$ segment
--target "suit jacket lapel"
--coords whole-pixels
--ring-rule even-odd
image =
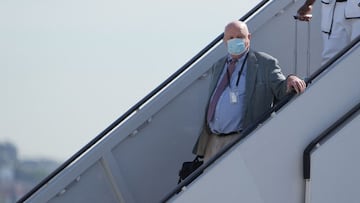
[[[256,56],[253,51],[250,51],[249,54],[247,62],[246,84],[245,95],[245,103],[244,109],[248,109],[250,104],[251,104],[251,100],[255,86],[256,78],[257,73],[259,64],[258,63]]]
[[[227,58],[227,56],[226,56],[222,58],[221,58],[219,62],[216,67],[214,67],[212,80],[210,88],[210,92],[211,94],[214,90],[220,77],[225,65]]]

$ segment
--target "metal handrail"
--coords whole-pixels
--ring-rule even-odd
[[[310,181],[311,157],[311,153],[320,146],[328,140],[333,135],[332,133],[340,127],[352,117],[360,110],[360,102],[350,110],[324,131],[317,137],[312,141],[310,143],[305,149],[303,155],[303,177],[305,181],[305,203],[311,202],[310,197]]]
[[[356,113],[360,110],[360,102],[350,110],[340,118],[323,132],[317,137],[312,141],[310,143],[305,149],[303,155],[303,175],[304,179],[310,179],[311,158],[311,154],[313,150],[317,148],[318,144],[323,143],[331,136],[331,133],[343,124]]]

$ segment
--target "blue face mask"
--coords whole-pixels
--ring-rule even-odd
[[[227,47],[229,54],[234,55],[239,55],[245,52],[246,50],[245,44],[245,40],[241,38],[234,38],[227,41]]]

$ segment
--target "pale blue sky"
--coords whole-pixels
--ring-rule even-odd
[[[239,18],[260,1],[251,0],[227,0],[217,1],[195,0],[176,0],[172,1],[158,0],[149,1],[143,0],[133,0],[129,1],[117,0],[0,0],[0,141],[9,141],[17,145],[21,158],[51,158],[62,161],[68,158],[92,139],[184,64],[221,33],[226,23]]]

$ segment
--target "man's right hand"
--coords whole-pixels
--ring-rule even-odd
[[[301,6],[297,12],[297,16],[293,16],[295,17],[295,19],[302,21],[310,21],[312,17],[312,5],[308,5],[304,4],[302,7]]]

